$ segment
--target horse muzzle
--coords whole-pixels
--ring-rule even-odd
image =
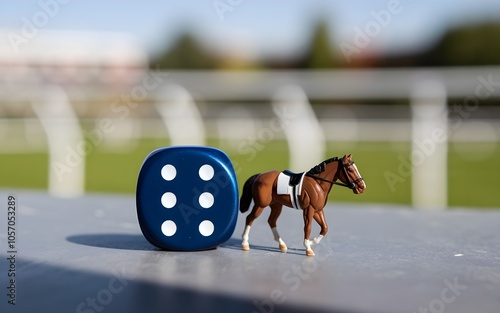
[[[366,185],[363,179],[364,178],[360,178],[353,183],[354,185],[353,189],[353,193],[358,194],[362,194],[365,190],[366,189]]]

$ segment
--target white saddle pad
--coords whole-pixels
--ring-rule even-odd
[[[297,197],[301,195],[302,186],[305,174],[305,173],[302,175],[299,184],[296,186],[294,195],[294,188],[291,186],[289,186],[290,178],[291,177],[283,173],[280,173],[278,177],[277,188],[277,194],[280,195],[288,195],[291,197],[294,208],[299,209],[298,204],[298,199]]]

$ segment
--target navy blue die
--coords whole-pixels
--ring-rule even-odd
[[[160,248],[171,250],[202,250],[216,247],[229,239],[233,232],[236,224],[238,213],[238,190],[235,172],[228,156],[220,150],[212,147],[175,147],[161,148],[152,152],[146,157],[139,174],[136,196],[136,204],[139,223],[144,236],[154,245]]]

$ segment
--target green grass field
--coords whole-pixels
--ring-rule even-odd
[[[411,198],[411,177],[404,178],[394,186],[396,190],[392,191],[383,174],[388,171],[397,175],[400,155],[408,159],[410,151],[410,145],[406,143],[367,142],[363,143],[329,143],[326,157],[341,156],[346,153],[352,153],[355,161],[368,186],[367,191],[362,195],[355,195],[348,189],[336,187],[332,190],[330,201],[377,203],[410,204]],[[462,144],[458,147],[450,143],[448,169],[449,206],[492,208],[500,208],[500,194],[497,190],[496,173],[500,172],[500,150],[495,146],[489,149],[486,157],[482,155],[474,160],[474,151],[482,151],[481,144]],[[99,147],[87,158],[86,171],[86,190],[94,192],[128,193],[134,194],[138,173],[143,160],[148,153],[154,149],[165,145],[165,141],[155,140],[142,140],[132,148],[124,152],[113,152]],[[0,187],[4,188],[47,189],[48,159],[47,154],[0,154]],[[287,145],[285,141],[277,141],[263,145],[263,149],[258,152],[253,160],[249,154],[241,154],[231,148],[219,146],[218,141],[208,141],[209,145],[221,148],[227,152],[235,166],[240,186],[252,174],[274,169],[286,169],[288,164]]]

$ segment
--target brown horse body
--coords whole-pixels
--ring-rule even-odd
[[[323,210],[327,202],[328,195],[333,185],[338,184],[352,189],[355,194],[361,194],[366,189],[366,185],[360,175],[350,155],[346,155],[342,158],[331,158],[317,165],[305,174],[300,195],[298,199],[298,204],[303,211],[304,225],[304,245],[306,249],[306,255],[314,255],[311,245],[318,244],[326,234],[328,229]],[[277,182],[280,171],[271,171],[254,175],[246,181],[240,201],[240,212],[246,212],[249,208],[252,198],[255,202],[251,212],[246,219],[246,226],[242,238],[242,250],[249,250],[249,231],[254,220],[261,214],[265,207],[270,206],[271,212],[268,221],[275,239],[279,244],[280,251],[287,252],[287,246],[278,233],[276,223],[283,206],[293,207],[291,197],[287,195],[277,195]],[[313,219],[321,226],[320,234],[311,241],[310,237]],[[343,183],[336,183],[337,179]]]

